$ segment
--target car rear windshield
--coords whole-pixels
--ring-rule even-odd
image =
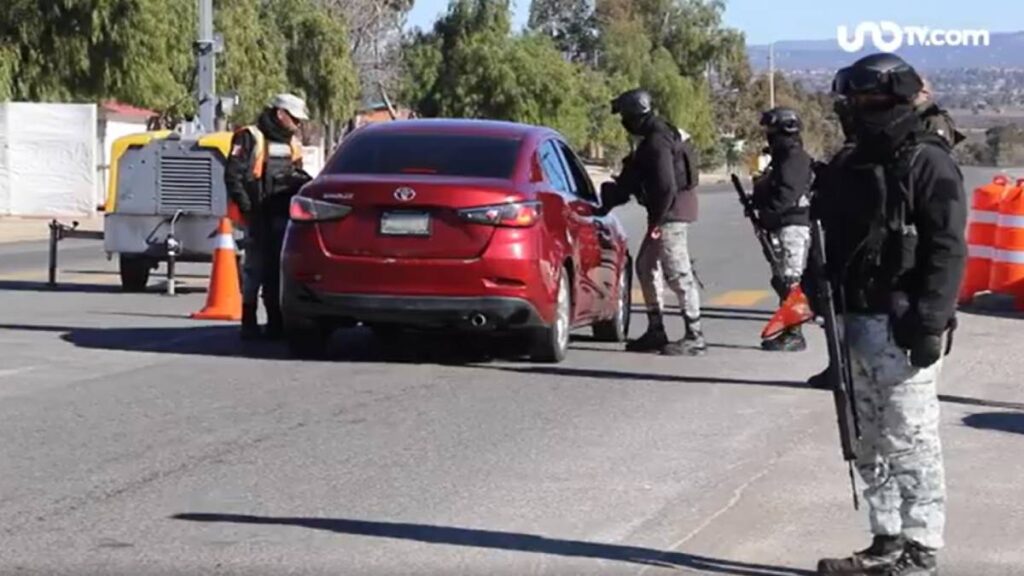
[[[507,179],[513,175],[520,144],[518,139],[476,135],[371,133],[356,136],[341,148],[325,168],[326,174],[414,174]]]

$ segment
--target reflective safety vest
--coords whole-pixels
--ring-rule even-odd
[[[295,167],[302,167],[303,151],[301,141],[294,135],[289,144],[270,142],[268,147],[265,137],[256,125],[249,125],[238,130],[240,131],[247,130],[253,137],[255,141],[250,162],[254,179],[259,180],[263,178],[264,171],[269,157],[273,159],[289,157]]]

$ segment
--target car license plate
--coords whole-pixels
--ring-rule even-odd
[[[381,217],[380,232],[385,235],[402,236],[426,236],[430,234],[430,217],[428,213],[424,212],[384,212]]]

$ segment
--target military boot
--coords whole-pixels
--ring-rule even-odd
[[[628,342],[626,346],[626,351],[631,352],[655,352],[661,350],[668,342],[668,338],[662,323],[651,323],[644,334],[640,338]]]
[[[818,562],[817,572],[819,576],[870,576],[885,574],[887,570],[895,566],[898,560],[901,560],[904,554],[905,542],[901,536],[887,536],[875,535],[871,546],[864,550],[856,552],[850,557],[839,559],[823,559]]]
[[[683,339],[673,342],[667,345],[662,349],[661,354],[668,356],[700,356],[706,354],[707,347],[699,321],[692,321],[686,320],[686,334]]]
[[[242,320],[240,336],[242,340],[253,340],[258,338],[262,335],[258,323],[257,308],[257,304],[243,304],[242,311]]]
[[[879,572],[880,576],[938,576],[936,551],[925,547],[913,542],[907,542],[902,555],[893,565]]]
[[[761,346],[764,351],[774,351],[791,352],[802,351],[806,349],[806,341],[802,334],[802,328],[798,327],[788,329],[775,338],[763,341]]]

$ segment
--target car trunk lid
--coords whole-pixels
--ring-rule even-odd
[[[317,223],[318,229],[324,248],[330,255],[399,258],[439,258],[462,259],[479,257],[487,247],[496,229],[492,226],[468,222],[458,214],[462,209],[503,203],[520,199],[510,182],[502,180],[407,175],[391,176],[333,175],[320,178],[304,190],[303,195],[329,202],[352,206],[352,211],[343,219]]]

